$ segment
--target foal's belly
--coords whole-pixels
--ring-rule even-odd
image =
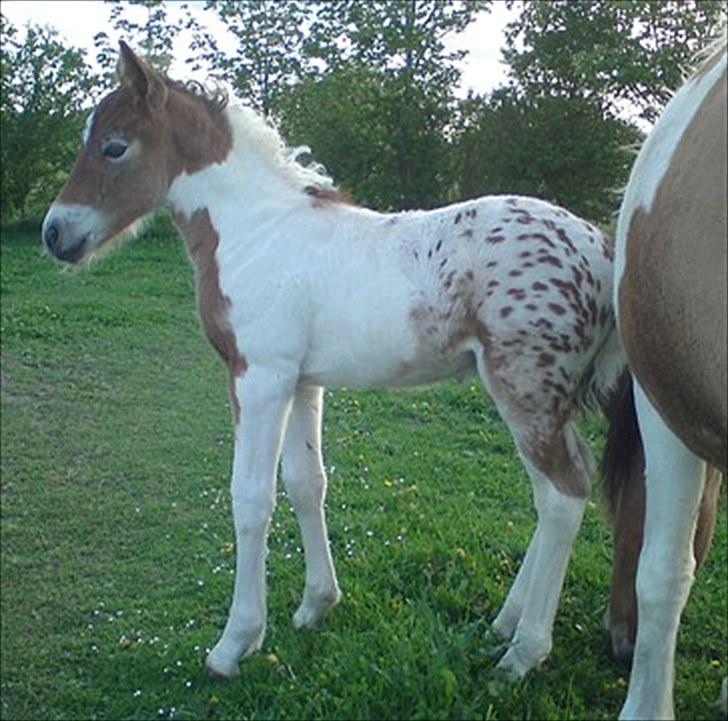
[[[409,344],[405,342],[388,344],[380,342],[376,344],[370,343],[333,343],[325,345],[309,354],[301,369],[300,382],[334,388],[401,388],[433,383],[450,378],[462,379],[476,372],[475,358],[471,351],[463,351],[446,355],[411,352]]]

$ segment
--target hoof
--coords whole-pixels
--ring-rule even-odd
[[[296,629],[313,628],[318,625],[331,610],[335,606],[340,602],[341,594],[338,588],[332,592],[320,595],[315,601],[304,600],[293,616],[293,624]]]
[[[206,671],[209,679],[214,683],[222,683],[227,681],[239,674],[239,670],[231,676],[227,676],[219,672],[213,668],[208,664],[206,664]]]
[[[614,659],[619,663],[627,668],[631,668],[634,651],[634,644],[631,638],[626,624],[620,623],[608,629],[611,641],[611,652]]]
[[[234,669],[223,671],[213,666],[208,658],[205,666],[208,677],[212,682],[221,683],[229,680],[239,675],[239,669],[236,664]]]

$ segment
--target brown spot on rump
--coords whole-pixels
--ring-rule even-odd
[[[463,215],[459,212],[458,212],[455,217],[454,220],[454,224],[459,224],[461,220],[462,216]]]
[[[486,236],[486,241],[492,244],[496,244],[502,242],[506,239],[504,235],[490,235]]]
[[[566,314],[566,309],[562,306],[558,304],[550,302],[547,306],[553,313],[560,316]]]
[[[657,188],[649,213],[640,207],[633,212],[627,231],[624,272],[619,287],[620,328],[630,365],[653,405],[671,428],[693,452],[724,471],[728,463],[727,437],[726,316],[726,233],[726,75],[725,71],[696,112],[672,155],[671,163]]]
[[[544,367],[555,364],[555,356],[547,352],[541,352],[538,358],[538,367]]]
[[[559,240],[566,245],[569,250],[569,254],[576,253],[576,248],[566,232],[563,228],[556,228],[556,234]]]
[[[544,291],[548,290],[548,286],[540,281],[537,281],[532,284],[532,288],[535,290],[540,291]]]
[[[516,222],[522,224],[530,224],[534,222],[535,218],[530,212],[525,209],[513,207],[508,210],[513,214],[517,214]]]
[[[538,258],[537,262],[542,263],[546,263],[558,268],[562,268],[563,266],[562,262],[558,258],[548,255],[543,255]]]
[[[468,238],[472,238],[474,234],[474,232],[472,228],[468,228],[461,233],[461,236]]]
[[[500,309],[500,315],[503,319],[507,317],[512,313],[513,309],[511,306],[507,306]]]
[[[231,407],[236,424],[240,417],[240,409],[234,389],[235,379],[244,374],[247,369],[247,361],[244,355],[239,352],[235,336],[228,320],[228,314],[231,304],[230,298],[222,293],[219,282],[219,270],[216,255],[219,240],[219,236],[211,221],[209,212],[206,208],[195,211],[189,218],[176,212],[173,216],[175,223],[185,239],[188,252],[195,268],[198,310],[204,333],[227,366],[230,374],[229,385]]]

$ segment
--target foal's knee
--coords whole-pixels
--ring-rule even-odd
[[[289,497],[294,507],[309,506],[317,506],[323,503],[326,489],[326,476],[321,468],[287,466],[283,464],[282,477]]]
[[[233,493],[232,504],[235,526],[237,533],[255,533],[266,529],[274,510],[276,500],[268,495],[258,494],[249,494]]]

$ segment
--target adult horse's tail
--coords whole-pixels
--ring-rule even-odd
[[[606,506],[614,527],[614,556],[608,625],[614,657],[629,665],[632,658],[637,622],[637,603],[635,589],[637,566],[643,538],[645,500],[644,465],[644,451],[634,403],[632,378],[628,371],[624,371],[604,409],[609,424],[602,462],[602,480]],[[705,482],[694,541],[694,555],[699,568],[710,549],[715,525],[716,510],[722,477],[718,469],[705,465]]]

